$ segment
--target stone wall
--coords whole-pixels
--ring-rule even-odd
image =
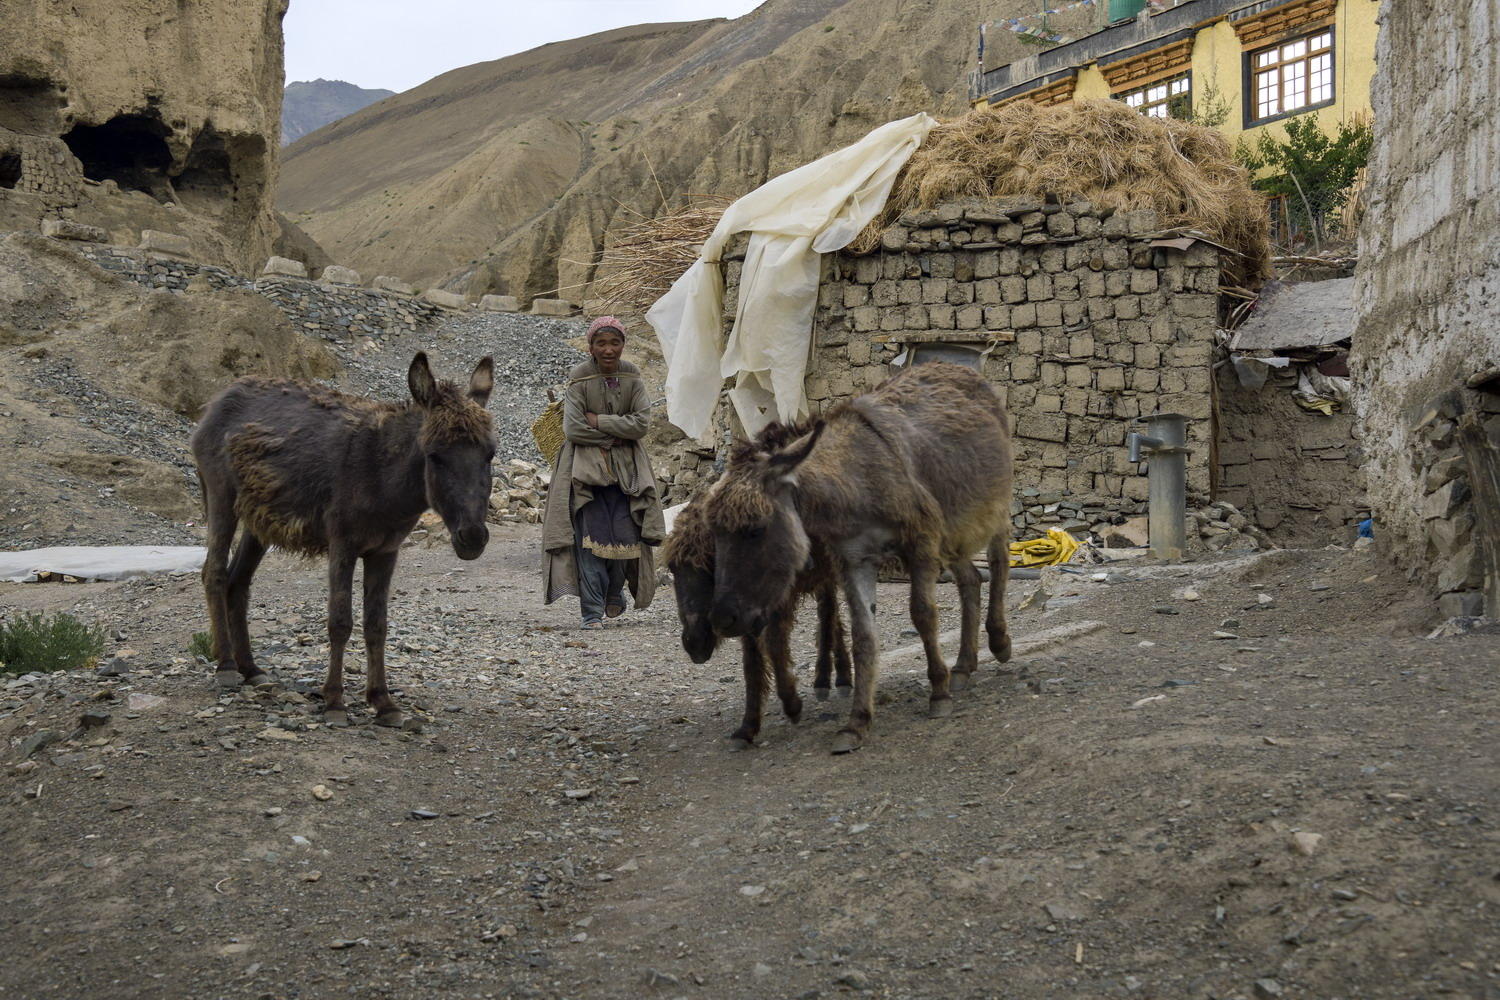
[[[45,207],[51,209],[70,208],[77,204],[84,179],[82,167],[60,139],[27,135],[0,127],[0,159],[10,159],[13,170],[0,173],[0,187],[38,196]]]
[[[264,276],[255,280],[216,266],[190,262],[142,251],[95,245],[77,244],[83,255],[104,269],[146,286],[184,292],[192,281],[205,282],[213,288],[237,288],[252,290],[272,300],[301,332],[335,343],[347,343],[356,338],[381,339],[428,327],[447,311],[439,307],[408,295],[279,276]]]
[[[1476,503],[1494,481],[1500,438],[1500,109],[1494,101],[1494,81],[1500,73],[1500,26],[1489,3],[1432,5],[1388,4],[1382,8],[1374,95],[1376,141],[1370,171],[1370,208],[1361,231],[1361,260],[1356,298],[1360,317],[1351,365],[1368,465],[1369,496],[1392,555],[1433,586],[1448,614],[1475,613],[1482,604],[1480,590],[1489,574],[1489,614],[1500,615],[1500,497]]]
[[[827,254],[813,326],[813,356],[805,388],[814,415],[886,379],[898,357],[968,353],[996,388],[1012,417],[1016,443],[1017,527],[1024,530],[1060,524],[1078,528],[1117,522],[1144,511],[1148,490],[1144,469],[1127,461],[1126,436],[1137,417],[1157,412],[1183,412],[1190,420],[1189,488],[1204,496],[1211,490],[1213,438],[1211,364],[1218,316],[1218,250],[1200,242],[1183,249],[1157,245],[1157,219],[1151,211],[1111,214],[1087,204],[1056,205],[1024,198],[950,204],[905,216],[873,254]],[[675,457],[669,472],[687,489],[711,473],[714,457],[687,451]],[[726,324],[734,319],[743,242],[726,254]]]
[[[1318,548],[1334,541],[1351,542],[1357,535],[1357,523],[1369,515],[1360,471],[1364,452],[1356,437],[1355,416],[1346,409],[1327,416],[1302,410],[1293,400],[1297,372],[1291,366],[1282,374],[1274,372],[1257,390],[1241,386],[1230,365],[1219,367],[1216,386],[1219,421],[1217,498],[1230,503],[1282,545]]]

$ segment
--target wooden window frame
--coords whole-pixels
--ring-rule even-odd
[[[1243,58],[1243,116],[1245,129],[1253,128],[1333,105],[1337,99],[1337,41],[1335,25],[1331,22],[1315,26],[1301,26],[1293,33],[1288,33],[1270,44],[1258,46],[1245,52]],[[1324,53],[1329,57],[1329,96],[1325,100],[1306,104],[1289,111],[1284,110],[1264,117],[1257,117],[1259,109],[1257,82],[1258,76],[1273,70],[1277,73],[1278,105],[1282,99],[1281,88],[1284,82],[1281,71],[1283,67],[1299,63],[1304,64],[1303,76],[1304,92],[1311,94],[1311,63],[1313,58]],[[1277,61],[1267,66],[1256,66],[1256,58],[1264,53],[1301,41],[1307,41],[1325,33],[1329,39],[1327,49],[1310,50],[1295,59]]]
[[[1187,87],[1183,93],[1188,99],[1188,113],[1191,117],[1193,89],[1193,75],[1191,70],[1179,72],[1175,71],[1152,80],[1136,85],[1112,95],[1111,99],[1125,103],[1127,97],[1133,94],[1148,91],[1152,88],[1163,85],[1168,88],[1168,95],[1163,101],[1149,103],[1143,102],[1139,107],[1131,106],[1133,110],[1149,117],[1157,117],[1148,115],[1147,108],[1161,106],[1167,108],[1167,113],[1164,117],[1182,120],[1171,114],[1171,108],[1174,97],[1179,96],[1171,94],[1171,85],[1181,80],[1186,81]]]

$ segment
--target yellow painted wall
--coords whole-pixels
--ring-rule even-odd
[[[1323,130],[1332,135],[1339,123],[1370,114],[1370,88],[1375,70],[1375,48],[1379,0],[1340,0],[1335,11],[1335,103],[1314,112]],[[1232,145],[1241,138],[1252,142],[1261,131],[1284,137],[1284,129],[1280,121],[1244,129],[1243,61],[1246,50],[1228,20],[1221,20],[1197,32],[1191,56],[1194,107],[1202,110],[1203,104],[1214,92],[1229,102],[1229,115],[1220,128]],[[1077,72],[1073,100],[1109,98],[1112,92],[1097,64],[1090,64]]]
[[[1111,88],[1096,63],[1078,71],[1073,96],[1073,100],[1098,99],[1109,99],[1111,95]]]

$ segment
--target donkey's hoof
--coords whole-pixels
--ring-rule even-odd
[[[727,747],[730,752],[741,752],[753,749],[754,743],[749,739],[739,736],[732,736],[727,743]]]
[[[375,719],[375,724],[379,726],[390,728],[403,728],[404,717],[401,711],[397,709],[389,709],[378,714]]]
[[[1002,664],[1010,661],[1012,654],[1012,645],[1011,638],[1007,634],[997,639],[992,637],[990,641],[990,649],[997,662]]]
[[[784,713],[789,722],[794,724],[799,722],[803,711],[803,704],[800,697],[790,704],[783,703],[783,709]]]
[[[417,734],[421,734],[424,730],[423,724],[420,719],[413,717],[405,720],[401,725],[402,731]]]
[[[953,672],[950,676],[950,691],[955,694],[960,693],[968,689],[971,685],[971,675],[968,673]]]
[[[930,702],[928,716],[931,719],[941,719],[950,717],[953,713],[953,702],[950,697]]]
[[[863,741],[861,734],[846,730],[838,733],[831,746],[831,753],[835,755],[847,754],[860,748]]]
[[[840,684],[836,686],[836,693],[839,698],[846,698],[852,696],[852,685],[844,684]]]
[[[825,702],[829,700],[831,696],[831,689],[827,687],[816,687],[814,690],[814,695],[817,701],[821,702]]]
[[[244,679],[237,669],[218,670],[215,675],[215,683],[218,688],[226,690],[235,690],[242,686]]]
[[[322,717],[325,726],[333,728],[346,728],[350,725],[346,710],[338,708],[325,710]]]
[[[277,686],[276,681],[269,674],[262,672],[257,673],[245,678],[243,683],[247,686],[259,689],[273,688]]]

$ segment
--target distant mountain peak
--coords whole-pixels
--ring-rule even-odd
[[[294,81],[286,85],[283,97],[281,144],[284,146],[326,125],[338,120],[380,100],[394,95],[394,91],[382,89],[366,89],[345,81],[320,78],[312,81]]]

